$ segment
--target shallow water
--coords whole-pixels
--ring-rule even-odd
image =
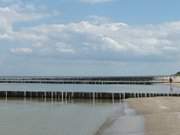
[[[12,135],[10,134],[17,135],[111,135],[131,135],[132,132],[135,135],[142,135],[139,133],[143,133],[144,127],[143,119],[141,116],[137,116],[134,110],[130,109],[125,101],[113,104],[108,101],[102,102],[97,101],[93,104],[87,101],[75,101],[70,103],[54,102],[46,102],[35,100],[27,100],[29,99],[23,100],[4,100],[0,99],[0,131],[2,135]]]
[[[105,100],[101,100],[94,102],[90,100],[71,101],[69,104],[68,101],[61,102],[53,101],[41,101],[28,99],[20,100],[12,99],[7,99],[0,99],[0,133],[3,135],[64,135],[119,135],[144,135],[144,124],[143,117],[136,115],[136,113],[128,107],[126,102],[115,103],[111,103],[111,101],[106,102]],[[0,90],[15,91],[81,91],[112,92],[147,92],[166,93],[173,92],[180,93],[180,89],[178,88],[167,85],[115,85],[98,85],[76,84],[10,84],[0,83]]]
[[[0,131],[2,135],[12,135],[10,134],[17,135],[94,135],[100,126],[104,123],[107,118],[111,116],[115,108],[121,104],[101,103],[97,103],[93,104],[86,102],[82,102],[67,103],[67,104],[59,102],[44,102],[24,100],[10,100],[6,101],[4,100],[0,100]]]
[[[147,92],[166,93],[173,92],[180,93],[180,88],[174,87],[174,86],[158,84],[150,85],[129,85],[115,84],[101,85],[93,84],[95,85],[85,84],[41,84],[25,83],[27,84],[19,83],[0,83],[0,90],[3,91],[8,91],[6,90],[13,91],[67,91],[93,92]]]

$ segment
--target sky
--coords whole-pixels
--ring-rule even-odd
[[[114,76],[131,75],[166,75],[175,73],[180,70],[180,20],[179,9],[180,1],[178,0],[118,0],[0,0],[0,75],[46,75],[69,76],[79,75],[84,76],[90,75],[105,76],[110,75]]]

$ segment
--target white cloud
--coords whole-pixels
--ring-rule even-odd
[[[9,35],[17,48],[10,51],[13,52],[23,52],[30,53],[33,51],[29,49],[19,49],[18,45],[19,46],[26,46],[34,50],[35,55],[52,56],[56,56],[62,59],[66,58],[71,59],[90,59],[95,60],[99,59],[116,60],[145,60],[154,59],[169,60],[169,58],[174,59],[175,56],[177,60],[180,56],[179,52],[180,50],[180,41],[179,37],[180,29],[178,29],[178,22],[174,25],[175,22],[171,23],[165,23],[157,25],[135,26],[131,26],[127,24],[116,22],[106,22],[99,24],[93,23],[86,21],[82,21],[77,23],[61,24],[50,24],[37,26],[30,28],[22,29],[19,31],[14,31]]]
[[[75,50],[70,47],[69,46],[69,45],[62,43],[56,43],[56,50],[60,52],[61,53],[75,53]]]
[[[42,17],[46,17],[46,13],[35,12],[33,6],[26,6],[27,10],[23,7],[19,6],[6,6],[4,7],[0,7],[0,41],[1,45],[0,48],[7,48],[11,53],[16,54],[29,54],[33,52],[33,57],[41,55],[49,57],[52,56],[52,57],[56,56],[57,59],[75,59],[79,60],[83,59],[100,60],[98,59],[115,60],[130,60],[134,61],[143,60],[150,60],[154,59],[161,60],[170,60],[179,59],[180,57],[179,50],[180,52],[180,38],[179,40],[180,32],[180,22],[168,22],[156,25],[152,25],[132,26],[122,22],[114,22],[111,20],[104,17],[92,16],[93,20],[87,20],[76,22],[67,23],[47,24],[43,24],[40,21],[39,24],[28,27],[23,27],[16,30],[14,24],[18,22],[30,21],[37,18]],[[1,46],[7,44],[9,45],[6,47]]]
[[[126,50],[126,47],[120,44],[120,43],[109,37],[102,37],[102,41],[104,42],[104,48],[108,50],[110,50],[108,49],[112,50],[116,52],[117,50],[117,52],[120,51]]]
[[[44,17],[49,15],[50,14],[42,13],[38,13],[31,11],[29,11],[21,7],[17,7],[19,6],[17,4],[15,8],[14,6],[12,7],[8,6],[4,7],[0,7],[0,34],[3,33],[8,32],[12,32],[13,26],[13,25],[15,22],[30,21]]]
[[[10,49],[11,53],[18,54],[31,54],[32,53],[32,49],[30,48],[12,48]]]
[[[103,59],[105,58],[111,60],[115,59],[121,60],[126,59],[130,60],[147,59],[164,59],[164,60],[175,57],[179,58],[180,45],[179,35],[180,31],[177,27],[180,22],[176,22],[176,26],[172,25],[174,23],[165,23],[157,25],[135,26],[131,26],[123,23],[115,22],[110,22],[106,23],[96,24],[86,21],[82,21],[77,23],[61,24],[51,24],[34,27],[34,28],[16,32],[16,40],[31,42],[32,44],[31,48],[36,48],[37,55],[42,53],[49,56],[58,55],[62,58],[66,58],[87,59]]]

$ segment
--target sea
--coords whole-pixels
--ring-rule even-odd
[[[135,110],[130,109],[126,101],[120,101],[114,102],[101,100],[101,101],[92,102],[88,100],[74,100],[69,102],[53,101],[47,101],[34,99],[6,99],[2,98],[0,101],[0,134],[5,135],[111,135],[121,134],[124,135],[143,135],[143,117],[137,115]],[[0,83],[0,91],[75,91],[82,92],[80,91],[95,92],[137,92],[168,93],[180,93],[180,88],[169,85],[164,84],[164,85],[159,84],[151,85],[130,85],[110,84],[106,85],[70,84],[52,84],[12,83]],[[131,125],[132,123],[136,123],[134,128]]]

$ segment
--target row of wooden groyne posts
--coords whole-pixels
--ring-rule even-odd
[[[126,92],[118,93],[100,92],[78,92],[52,91],[0,91],[0,97],[3,98],[37,98],[44,99],[59,100],[63,100],[80,99],[85,99],[89,100],[90,99],[97,100],[101,99],[114,100],[121,100],[129,98],[137,98],[150,97],[167,96],[180,96],[180,93],[134,93]]]
[[[146,84],[159,83],[163,83],[159,80],[155,79],[157,77],[153,76],[103,76],[105,77],[101,76],[80,76],[65,77],[47,76],[0,76],[0,83],[38,83],[55,84]]]
[[[99,99],[118,100],[130,98],[152,97],[161,96],[180,96],[180,94],[176,93],[163,93],[141,92],[137,93],[129,92],[118,92],[114,93],[106,92],[80,92],[60,91],[10,91],[6,90],[4,91],[0,91],[0,97],[3,98],[36,98],[56,100],[78,99],[92,99],[94,100]],[[50,83],[55,84],[53,83],[62,84],[146,84],[159,83],[159,81],[155,80],[155,76],[133,76],[115,77],[111,76],[105,77],[66,77],[46,76],[0,76],[0,83]]]

